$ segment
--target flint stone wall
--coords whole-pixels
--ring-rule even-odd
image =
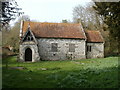
[[[38,42],[39,53],[41,58],[41,60],[73,60],[82,59],[86,58],[86,57],[85,53],[86,55],[85,48],[86,44],[85,40],[75,39],[51,39],[41,38],[37,40]],[[58,51],[56,52],[52,52],[51,48],[52,44],[51,46],[52,43],[57,43],[58,45],[58,49],[57,47]],[[69,52],[69,44],[75,44],[75,52]]]
[[[104,43],[87,43],[87,46],[91,46],[91,52],[88,51],[87,54],[87,58],[100,58],[104,57]]]

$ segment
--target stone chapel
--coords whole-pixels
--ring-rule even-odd
[[[19,58],[20,58],[19,60],[23,62],[25,61],[29,61],[34,62],[44,60],[76,60],[90,58],[100,58],[104,57],[104,40],[100,32],[96,30],[84,30],[84,29],[80,23],[79,24],[65,23],[45,23],[37,22],[23,21],[21,22],[20,33],[20,39]]]

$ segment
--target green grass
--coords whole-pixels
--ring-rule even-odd
[[[91,59],[75,60],[69,61],[71,60],[61,61],[43,61],[31,63],[28,63],[16,62],[16,56],[11,57],[7,58],[9,61],[9,67],[7,70],[5,67],[5,58],[3,61],[3,80],[2,85],[3,83],[3,88],[117,88],[118,86],[118,57],[111,57],[95,59]],[[15,67],[17,66],[23,67],[27,68],[23,70],[11,69],[9,68],[11,67]],[[41,68],[45,68],[48,70],[41,70]]]

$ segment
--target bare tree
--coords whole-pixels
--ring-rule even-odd
[[[102,28],[103,21],[102,20],[101,16],[97,14],[93,8],[94,3],[90,2],[89,5],[88,3],[86,7],[84,7],[80,5],[76,6],[73,10],[73,21],[74,23],[78,23],[81,22],[84,28],[87,29],[96,30],[97,28],[97,30]]]

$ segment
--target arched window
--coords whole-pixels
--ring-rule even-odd
[[[33,37],[31,33],[30,34],[30,30],[24,38],[23,41],[33,41]]]

